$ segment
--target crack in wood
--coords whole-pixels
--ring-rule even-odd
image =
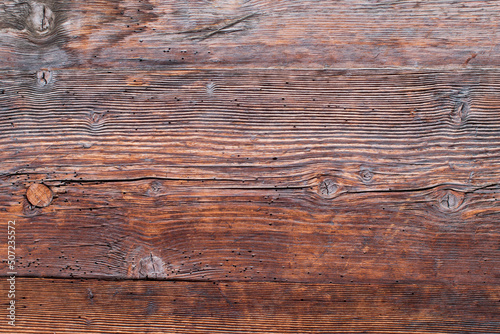
[[[319,193],[323,196],[325,197],[332,198],[339,189],[338,185],[331,179],[326,179],[322,181],[321,181],[319,185]]]
[[[228,22],[227,20],[220,24],[218,24],[214,27],[213,25],[205,26],[199,28],[187,30],[176,32],[173,34],[181,34],[198,33],[202,32],[209,31],[209,32],[200,36],[196,36],[190,37],[188,39],[201,41],[209,38],[217,34],[224,33],[234,32],[243,30],[245,29],[228,29],[250,18],[260,14],[259,12],[254,12],[249,14],[233,19]]]
[[[42,87],[43,87],[47,85],[51,82],[52,77],[52,73],[50,70],[46,69],[43,69],[37,72],[37,81],[39,86]]]
[[[34,2],[30,4],[30,17],[31,23],[35,31],[42,35],[46,34],[52,30],[51,28],[55,18],[53,11],[47,6],[42,3]]]
[[[442,206],[448,209],[453,209],[459,206],[459,202],[457,198],[454,194],[450,193],[448,193],[442,198],[441,202]]]

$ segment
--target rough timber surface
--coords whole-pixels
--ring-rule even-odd
[[[226,0],[166,1],[148,0],[32,1],[6,0],[0,4],[0,226],[16,220],[17,333],[500,333],[500,103],[499,6],[498,1],[386,1]],[[0,333],[14,332],[6,325],[7,261],[0,262],[1,285]],[[2,237],[0,253],[7,255],[6,239]]]
[[[3,93],[0,98],[4,112],[0,142],[8,149],[1,152],[4,201],[9,211],[1,213],[25,223],[19,237],[20,273],[38,277],[97,277],[138,278],[142,277],[309,282],[393,280],[420,281],[497,282],[500,271],[498,216],[499,143],[497,111],[499,72],[468,70],[451,74],[447,72],[247,70],[235,71],[124,72],[63,70],[51,72],[51,80],[41,88],[36,75],[15,72],[5,74],[1,81]],[[36,208],[24,198],[27,186],[41,181],[55,192],[50,207]]]
[[[316,284],[216,282],[148,281],[117,281],[38,279],[23,278],[17,283],[24,288],[19,291],[18,301],[20,310],[18,334],[89,333],[241,333],[396,333],[415,334],[438,333],[497,333],[500,325],[498,303],[500,290],[498,286],[475,284],[470,285],[430,284]],[[5,293],[6,283],[2,280],[0,292]],[[13,333],[4,327],[0,327],[0,333]]]
[[[499,1],[461,1],[447,0],[413,1],[348,0],[334,1],[300,0],[230,0],[161,1],[71,0],[21,1],[7,0],[0,5],[0,69],[79,68],[97,68],[120,67],[124,68],[227,67],[243,67],[247,68],[280,67],[316,68],[321,67],[349,68],[394,67],[433,67],[500,66],[499,26],[500,6]]]

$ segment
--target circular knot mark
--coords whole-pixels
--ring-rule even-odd
[[[155,180],[150,183],[146,192],[147,195],[151,197],[154,197],[159,196],[163,193],[164,187],[163,188],[163,183],[158,180]]]
[[[44,207],[48,206],[51,202],[53,198],[53,193],[51,189],[46,186],[42,184],[32,184],[28,189],[26,195],[28,200],[33,206],[38,207]]]
[[[105,115],[103,112],[91,111],[89,114],[89,121],[91,126],[98,126],[103,124],[105,120]]]
[[[439,198],[439,204],[442,209],[446,211],[454,211],[458,209],[462,203],[462,196],[453,191],[447,190],[444,194],[444,195]]]
[[[47,34],[51,31],[55,21],[55,15],[53,11],[49,7],[42,3],[36,2],[32,2],[30,5],[30,13],[28,19],[28,23],[33,31],[41,35]]]
[[[373,178],[373,173],[368,169],[361,169],[360,173],[359,174],[363,182],[370,182]]]
[[[52,78],[52,73],[50,70],[46,69],[42,69],[37,72],[37,82],[40,87],[43,87],[47,85],[51,82]]]
[[[318,187],[319,194],[327,198],[331,198],[335,196],[339,188],[337,184],[331,179],[328,178],[321,181]]]

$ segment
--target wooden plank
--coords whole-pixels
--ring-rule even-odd
[[[4,72],[0,79],[0,107],[2,111],[0,122],[1,167],[5,178],[28,174],[33,178],[60,180],[122,180],[153,177],[177,180],[205,180],[234,181],[264,187],[301,187],[314,185],[317,178],[330,177],[349,191],[374,190],[405,190],[431,187],[443,184],[460,184],[478,186],[496,184],[500,173],[498,106],[500,102],[498,92],[500,73],[493,69],[456,72],[424,71],[311,71],[277,70],[197,71],[158,72],[56,71],[38,75],[32,72]]]
[[[322,285],[310,284],[201,282],[64,280],[36,279],[17,279],[16,333],[158,333],[432,333],[500,333],[500,290],[498,286],[478,284],[471,285],[373,284],[328,284]],[[6,294],[7,283],[2,280],[0,293]],[[11,328],[0,326],[0,333],[12,333]],[[6,310],[2,307],[0,313],[4,319]]]
[[[296,282],[445,281],[498,283],[500,265],[498,215],[499,170],[498,71],[320,71],[268,70],[148,72],[122,72],[61,70],[42,75],[22,72],[4,72],[0,85],[1,129],[2,190],[0,197],[2,222],[16,218],[20,225],[19,241],[20,273],[25,276],[60,277],[171,278],[197,280],[291,281]],[[42,181],[53,189],[55,198],[46,208],[32,208],[24,197],[29,185]]]
[[[217,68],[226,67],[260,68],[265,67],[310,68],[435,67],[500,66],[498,37],[499,31],[500,4],[496,1],[384,1],[364,0],[320,1],[312,0],[292,1],[288,0],[180,1],[150,1],[54,0],[21,1],[7,0],[0,7],[0,69],[81,68],[117,67],[129,69],[191,67]]]
[[[56,197],[51,205],[45,208],[33,208],[23,197],[27,189],[21,184],[4,188],[1,201],[8,210],[0,214],[2,221],[16,219],[18,264],[17,273],[23,276],[50,277],[89,277],[206,280],[315,282],[433,282],[498,283],[500,269],[498,216],[500,187],[481,190],[466,188],[442,187],[418,191],[342,193],[332,199],[319,196],[316,189],[246,189],[235,183],[224,186],[214,182],[176,182],[151,179],[138,181],[71,184],[53,187]],[[0,272],[8,272],[3,262]]]

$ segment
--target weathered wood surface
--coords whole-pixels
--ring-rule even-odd
[[[87,183],[56,187],[57,198],[47,209],[31,208],[22,197],[25,191],[23,185],[4,189],[8,197],[18,201],[11,206],[8,215],[17,219],[20,264],[17,272],[24,276],[60,277],[158,278],[163,279],[313,282],[437,282],[498,283],[499,273],[498,241],[500,237],[497,224],[499,187],[482,190],[466,188],[455,191],[453,186],[419,191],[377,192],[342,194],[333,199],[322,198],[312,189],[279,189],[259,190],[241,187],[236,183],[223,188],[215,182],[183,182],[144,180],[135,182]],[[456,200],[458,207],[449,207]]]
[[[497,283],[500,271],[498,216],[499,136],[497,83],[499,71],[424,72],[376,71],[220,71],[136,72],[64,71],[53,71],[50,81],[42,87],[33,73],[7,72],[1,80],[0,101],[3,111],[1,144],[8,149],[1,152],[3,189],[1,197],[8,210],[1,213],[5,220],[14,218],[21,223],[19,238],[20,273],[27,276],[54,277],[177,278],[203,280],[245,280],[307,282],[372,281],[474,282]],[[39,181],[51,187],[55,198],[47,208],[34,208],[24,197],[28,186]]]
[[[0,6],[0,68],[37,70],[44,67],[61,68],[76,67],[81,68],[112,67],[135,68],[209,67],[213,68],[232,67],[260,68],[265,67],[330,67],[341,68],[364,67],[433,67],[500,66],[499,26],[500,4],[496,1],[458,1],[450,0],[414,1],[344,0],[340,1],[288,0],[147,1],[57,0],[22,1],[6,0]]]
[[[398,190],[424,188],[447,183],[481,186],[498,183],[500,156],[498,151],[500,124],[498,117],[500,70],[470,70],[457,72],[423,71],[237,70],[193,70],[164,72],[67,70],[46,72],[42,81],[34,72],[4,72],[0,80],[0,105],[2,112],[0,142],[6,149],[1,152],[3,178],[29,173],[39,175],[38,179],[101,180],[158,177],[176,180],[191,179],[248,182],[274,187],[309,186],[307,180],[321,176],[339,177],[349,190]]]
[[[131,333],[359,333],[497,333],[500,325],[499,285],[409,284],[317,284],[216,282],[119,281],[30,279],[19,279],[18,284],[23,287],[18,293],[19,323],[20,329],[15,333]],[[6,282],[2,280],[0,293],[6,293]],[[0,327],[0,333],[13,333],[4,327]],[[6,313],[2,307],[1,316]]]
[[[18,333],[500,333],[500,202],[500,47],[498,42],[500,10],[498,1],[361,1],[259,0],[201,1],[7,0],[0,3],[0,225],[16,219]],[[6,296],[6,261],[0,262],[1,296]],[[0,321],[0,333],[12,333],[12,329]],[[7,255],[6,242],[2,238],[0,252]]]

